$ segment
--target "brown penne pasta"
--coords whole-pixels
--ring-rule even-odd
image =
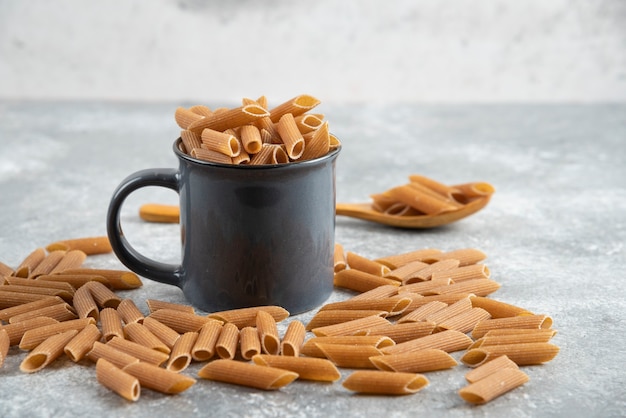
[[[382,349],[384,354],[397,354],[417,351],[429,348],[434,348],[449,352],[464,350],[472,343],[472,339],[463,333],[452,330],[448,330],[411,340],[388,347]]]
[[[470,367],[477,367],[487,362],[492,359],[502,355],[506,355],[519,366],[526,365],[535,365],[544,363],[553,359],[559,353],[559,347],[549,343],[518,343],[516,344],[510,344],[486,346],[469,350],[461,357],[461,361],[466,365]]]
[[[94,318],[86,318],[84,319],[77,319],[45,325],[27,330],[23,334],[19,344],[20,349],[27,350],[32,350],[44,341],[44,340],[53,335],[62,333],[66,331],[73,330],[79,331],[89,324],[95,324]]]
[[[342,244],[335,243],[333,256],[334,262],[334,272],[336,273],[340,271],[346,269],[347,265],[345,254]]]
[[[425,321],[427,317],[428,317],[435,313],[439,312],[450,306],[445,303],[440,301],[434,301],[423,305],[398,319],[398,324],[413,322]]]
[[[459,189],[439,182],[433,179],[420,175],[415,174],[409,176],[409,181],[412,183],[417,183],[439,194],[448,199],[454,199],[454,194],[458,194],[460,191]]]
[[[47,317],[52,318],[60,322],[78,318],[73,308],[68,303],[62,303],[32,310],[31,311],[12,316],[9,320],[9,323],[14,323],[37,317]]]
[[[11,267],[1,262],[0,263],[0,277],[4,277],[13,276],[15,272]]]
[[[22,338],[25,333],[30,330],[42,327],[59,323],[60,322],[51,318],[43,317],[38,317],[11,324],[2,326],[1,330],[2,329],[6,332],[9,337],[10,345],[18,345]]]
[[[406,264],[416,261],[425,262],[429,262],[426,260],[432,260],[436,254],[440,254],[443,252],[441,250],[428,248],[429,249],[421,249],[399,254],[391,255],[376,259],[378,262],[386,265],[392,269],[396,269]]]
[[[65,255],[67,251],[53,251],[47,254],[43,260],[34,268],[28,277],[31,278],[35,278],[41,275],[50,274],[52,271]]]
[[[352,252],[348,251],[346,254],[346,260],[349,268],[354,269],[379,276],[386,276],[391,270],[385,265]]]
[[[199,332],[198,337],[192,349],[192,359],[199,361],[205,361],[211,359],[215,352],[215,347],[222,330],[222,322],[215,320],[217,321],[210,321],[203,325]]]
[[[195,311],[193,307],[189,305],[184,305],[175,303],[152,299],[147,299],[146,303],[151,314],[152,313],[161,309],[167,309],[180,311],[185,312],[191,314],[195,314]]]
[[[95,274],[68,274],[65,272],[60,274],[48,275],[42,275],[37,277],[35,281],[58,282],[66,283],[70,285],[75,289],[79,289],[86,284],[92,281],[97,281],[110,288],[110,283],[105,277]]]
[[[165,353],[169,355],[171,351],[170,347],[162,341],[154,334],[150,330],[145,324],[144,320],[144,324],[134,323],[127,324],[123,329],[125,338],[144,346]]]
[[[240,351],[243,358],[247,360],[251,360],[254,356],[261,353],[261,343],[259,338],[259,334],[256,328],[250,327],[245,327],[240,330],[239,336],[240,342]]]
[[[294,372],[298,374],[299,379],[315,381],[332,382],[339,380],[341,375],[334,364],[330,361],[326,359],[316,358],[311,358],[292,356],[282,356],[274,355],[260,354],[254,356],[252,359],[254,363],[263,366],[273,367]]]
[[[122,299],[118,295],[111,291],[108,287],[97,281],[93,281],[84,285],[83,287],[89,290],[94,300],[100,308],[113,308],[113,309],[117,308]]]
[[[74,362],[77,362],[83,359],[92,348],[95,342],[101,339],[101,333],[95,324],[88,324],[73,338],[65,345],[64,350],[65,354]]]
[[[240,154],[241,150],[239,141],[236,137],[226,131],[222,132],[207,128],[202,131],[201,136],[203,145],[206,145],[206,149],[220,153],[230,157],[234,157]]]
[[[130,401],[137,401],[140,396],[140,387],[139,380],[116,366],[104,358],[99,358],[96,364],[96,377],[99,383],[126,399]]]
[[[66,292],[70,295],[73,295],[75,291],[74,287],[69,284],[69,283],[53,281],[41,280],[40,279],[36,280],[22,278],[16,277],[5,277],[5,284],[21,286],[41,288],[56,289],[62,290]]]
[[[359,370],[353,372],[344,380],[343,385],[346,389],[359,393],[387,395],[403,395],[415,393],[425,387],[429,384],[428,379],[422,375],[411,373],[380,371]]]
[[[386,278],[352,269],[338,271],[334,276],[334,286],[350,289],[359,292],[365,292],[383,285],[392,285],[399,286],[399,282],[395,280]]]
[[[320,311],[339,310],[363,310],[384,311],[388,313],[388,316],[394,316],[402,314],[411,303],[412,299],[408,297],[397,296],[380,299],[358,299],[356,300],[350,299],[338,302],[330,303],[326,304],[320,308]]]
[[[196,380],[194,378],[165,369],[149,363],[140,362],[131,363],[123,367],[122,370],[135,377],[139,380],[141,386],[149,389],[168,394],[178,394],[188,389],[195,384]]]
[[[294,117],[299,116],[309,111],[321,103],[317,98],[309,95],[303,94],[284,102],[270,110],[269,115],[271,121],[275,123],[279,121],[282,116],[286,114],[292,114]]]
[[[435,272],[432,274],[431,279],[450,279],[456,283],[457,282],[474,279],[486,279],[490,278],[490,271],[486,265],[482,264],[472,264],[443,271]]]
[[[160,309],[153,312],[148,316],[153,318],[180,333],[191,332],[198,332],[205,323],[215,320],[212,318],[200,315],[184,312],[180,310],[166,309]]]
[[[366,317],[353,320],[338,324],[315,328],[311,330],[316,336],[350,335],[353,335],[358,332],[369,332],[369,330],[378,326],[390,324],[387,320],[376,315]]]
[[[505,354],[487,362],[478,367],[475,368],[466,373],[465,376],[466,380],[470,383],[476,382],[484,378],[493,373],[505,368],[519,369],[518,365],[514,362],[509,359]]]
[[[126,339],[116,336],[109,340],[106,344],[111,347],[128,354],[142,361],[160,366],[166,362],[170,357],[169,355],[161,351],[156,350]]]
[[[48,337],[33,349],[24,359],[20,365],[20,370],[27,373],[31,373],[39,371],[51,363],[63,354],[63,350],[65,346],[78,332],[77,330],[69,330],[64,332],[52,335]]]
[[[57,299],[58,296],[33,293],[29,293],[10,291],[6,291],[2,290],[6,285],[0,287],[0,309],[4,310],[5,309],[14,307],[31,302],[43,300],[47,300],[52,301]]]
[[[277,390],[289,384],[298,377],[298,374],[287,370],[250,363],[246,363],[234,360],[220,359],[209,363],[199,370],[198,375],[201,378],[255,388],[265,390]]]
[[[180,336],[180,334],[171,328],[151,317],[145,317],[142,325],[144,326],[160,341],[164,344],[171,349],[177,340]]]
[[[3,365],[8,353],[11,344],[10,343],[10,338],[8,334],[4,329],[0,328],[0,368]]]
[[[305,141],[305,146],[304,151],[300,159],[303,160],[308,160],[320,157],[326,154],[330,151],[330,136],[328,122],[323,122],[321,126],[315,130],[308,133],[304,133],[303,137]],[[300,124],[296,121],[298,128],[301,133],[305,127],[304,125]],[[311,114],[306,116],[312,116]]]
[[[16,285],[8,285],[7,284],[0,286],[3,294],[16,293],[20,297],[24,297],[26,301],[30,301],[44,298],[45,297],[52,297],[57,296],[67,301],[71,301],[73,295],[73,291],[54,288],[32,286]],[[9,302],[11,298],[6,298],[3,304]],[[24,295],[33,295],[33,299],[31,299]]]
[[[26,278],[30,277],[35,268],[45,259],[46,255],[46,251],[42,248],[37,248],[30,253],[19,265],[15,270],[15,276],[20,277]]]
[[[184,151],[189,155],[193,149],[201,147],[202,141],[200,134],[192,132],[188,130],[182,130],[180,135],[182,143],[185,149]]]
[[[306,327],[306,330],[342,323],[352,320],[375,315],[385,318],[388,314],[388,311],[378,310],[336,310],[322,310],[317,312],[309,322]]]
[[[376,356],[369,359],[380,370],[399,372],[418,373],[422,373],[447,369],[454,367],[458,365],[457,361],[445,351],[437,349],[426,349],[418,351],[397,354]]]
[[[471,298],[472,306],[481,308],[489,312],[492,318],[502,318],[523,315],[532,315],[532,312],[520,307],[489,298],[477,296],[472,296]]]
[[[389,324],[371,328],[369,331],[368,335],[376,335],[388,337],[394,341],[397,344],[423,337],[431,334],[435,328],[435,324],[430,322],[420,321],[422,322],[413,322],[398,324],[400,323]]]
[[[416,188],[409,184],[391,188],[385,192],[387,195],[401,203],[405,204],[426,215],[433,215],[455,210],[458,206],[454,203],[439,196],[435,196],[420,188]]]
[[[129,364],[138,363],[139,359],[108,344],[107,344],[98,341],[94,342],[91,350],[85,356],[94,363],[103,358],[115,365],[117,367],[122,368]]]
[[[319,357],[324,358],[326,357],[323,352],[319,349],[318,344],[333,344],[356,345],[369,345],[379,349],[393,345],[396,343],[388,337],[382,336],[328,336],[324,337],[313,337],[306,341],[301,348],[301,354],[310,357]]]
[[[489,335],[491,331],[484,336],[472,343],[468,349],[490,346],[491,345],[498,345],[522,343],[541,342],[549,342],[556,331],[549,329],[546,330],[542,329],[534,329],[532,330],[525,330],[526,332],[517,332],[513,334],[505,335]],[[519,331],[523,330],[515,330]]]
[[[173,347],[167,364],[166,369],[171,371],[178,372],[185,370],[191,362],[192,358],[192,349],[198,337],[198,332],[187,332],[182,334]]]
[[[128,290],[137,288],[142,286],[142,282],[137,274],[132,272],[123,270],[105,269],[76,268],[76,269],[67,270],[62,273],[65,275],[84,275],[86,274],[104,277],[107,281],[110,287],[115,290]]]
[[[300,348],[302,345],[306,334],[306,330],[304,324],[297,320],[292,320],[289,324],[281,342],[281,347],[280,351],[283,356],[289,356],[298,357],[300,352]]]
[[[259,339],[260,339],[263,352],[269,354],[279,354],[280,350],[280,340],[275,320],[270,314],[264,311],[258,311],[256,319],[256,327],[259,334]]]
[[[232,359],[235,357],[239,340],[239,329],[232,323],[227,323],[223,325],[223,326],[215,346],[215,350],[218,356],[222,359]]]
[[[120,317],[125,324],[134,323],[143,323],[144,316],[132,299],[125,298],[127,299],[122,299],[117,308],[117,311]]]
[[[403,279],[402,284],[407,285],[418,282],[430,280],[432,279],[432,274],[436,272],[450,270],[458,267],[460,261],[452,259],[447,259],[445,260],[437,261],[412,274],[408,275]]]
[[[470,293],[479,296],[486,296],[498,290],[501,286],[501,284],[489,279],[473,279],[455,283],[449,285],[431,289],[429,293],[434,294],[463,293]]]
[[[356,295],[349,299],[354,300],[377,299],[382,299],[395,296],[398,296],[398,292],[399,288],[397,285],[382,285],[365,292]],[[405,296],[404,294],[400,296]]]
[[[65,253],[59,262],[55,266],[52,270],[46,274],[53,274],[62,273],[63,271],[75,268],[79,268],[83,263],[88,255],[84,251],[73,249],[75,250],[71,250],[65,251]]]
[[[464,248],[432,255],[425,261],[433,263],[438,261],[454,259],[459,261],[459,267],[479,263],[487,258],[486,254],[479,250],[474,248]]]
[[[183,107],[178,107],[175,112],[174,116],[175,120],[179,127],[186,129],[193,123],[198,121],[202,119],[205,115],[201,115]]]
[[[382,351],[373,346],[369,345],[332,344],[320,343],[318,341],[317,345],[324,355],[327,358],[339,367],[346,368],[375,368],[374,364],[370,361],[370,357],[382,355]]]
[[[90,317],[95,319],[97,322],[99,319],[99,314],[98,305],[90,292],[89,287],[83,286],[78,289],[75,293],[73,299],[73,306],[76,311],[79,318],[86,318]]]
[[[283,308],[278,306],[258,306],[256,307],[242,308],[211,313],[206,317],[216,319],[220,321],[233,323],[235,325],[240,329],[246,326],[256,326],[256,316],[258,311],[262,310],[270,314],[277,323],[289,317],[289,312]]]
[[[552,325],[552,319],[546,315],[526,315],[521,316],[493,319],[488,319],[478,322],[472,331],[471,335],[473,339],[478,339],[484,336],[488,331],[496,329],[516,328],[521,329],[549,329]]]
[[[121,318],[116,310],[112,308],[105,308],[100,311],[100,320],[102,329],[102,333],[104,341],[108,341],[115,337],[124,338],[124,331],[122,326],[122,322]]]
[[[223,131],[229,128],[245,125],[251,123],[260,118],[265,117],[270,115],[268,111],[257,104],[251,104],[219,112],[216,110],[211,115],[195,121],[188,125],[186,129],[200,134],[205,129],[212,129],[218,131]]]
[[[527,375],[520,370],[511,368],[505,368],[486,376],[486,377],[459,390],[459,395],[466,401],[475,404],[483,404],[509,391],[526,383],[529,379]]]
[[[0,310],[0,321],[9,321],[11,317],[12,317],[26,313],[42,308],[59,304],[66,303],[59,297],[51,297],[30,302],[6,308]]]
[[[410,279],[416,279],[420,278],[415,275],[420,271],[429,266],[430,265],[421,261],[413,261],[402,266],[392,270],[391,269],[383,276],[402,282],[408,281]]]

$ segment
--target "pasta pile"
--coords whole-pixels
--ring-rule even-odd
[[[447,251],[427,248],[372,260],[335,245],[334,285],[357,293],[348,299],[323,305],[306,324],[289,316],[289,312],[278,306],[259,306],[198,315],[193,307],[148,298],[146,311],[139,308],[132,299],[119,296],[115,291],[133,289],[143,284],[133,272],[82,268],[86,255],[112,251],[105,237],[61,241],[33,251],[15,270],[0,262],[0,367],[13,345],[28,351],[19,368],[26,373],[39,372],[64,354],[73,362],[94,362],[96,378],[101,384],[129,401],[138,401],[142,387],[167,394],[178,394],[198,383],[196,378],[252,387],[263,390],[279,390],[297,379],[318,382],[338,382],[347,371],[341,385],[350,392],[390,395],[411,395],[430,385],[425,373],[454,368],[461,362],[470,370],[465,375],[467,384],[459,388],[459,397],[472,404],[484,404],[530,380],[520,367],[545,363],[556,357],[560,348],[549,342],[555,334],[551,318],[489,297],[500,287],[483,262],[487,255],[473,247]],[[192,362],[203,364],[195,377],[185,373]],[[276,324],[290,319],[282,336]],[[450,354],[459,353],[459,362]]]
[[[467,183],[455,185],[446,185],[430,178],[415,174],[409,176],[409,183],[391,188],[383,192],[372,195],[372,209],[385,214],[399,216],[409,216],[432,215],[455,211],[467,204],[479,198],[489,197],[496,190],[489,183],[481,182]]]
[[[197,159],[226,164],[262,165],[269,164],[281,164],[318,158],[337,148],[340,144],[337,138],[329,132],[328,123],[322,114],[307,113],[321,103],[311,95],[300,95],[269,109],[266,97],[262,96],[255,100],[246,98],[242,99],[242,106],[235,108],[219,108],[212,110],[202,104],[188,108],[178,107],[175,112],[176,123],[182,128],[180,150]]]

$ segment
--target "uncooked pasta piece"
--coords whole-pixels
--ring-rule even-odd
[[[22,337],[19,344],[20,349],[27,350],[32,350],[50,336],[71,330],[75,330],[79,331],[89,324],[95,324],[95,320],[92,318],[85,318],[83,319],[76,319],[42,326],[27,330]]]
[[[505,368],[486,376],[486,377],[459,390],[459,395],[466,401],[475,404],[484,404],[499,396],[528,382],[529,378],[525,373],[518,369],[509,368]]]
[[[7,286],[5,284],[4,286],[0,286],[0,309],[4,310],[4,309],[18,306],[23,304],[41,300],[56,300],[56,296],[50,295],[32,293],[28,293],[11,291],[5,291],[1,290],[3,288]]]
[[[445,260],[453,259],[459,261],[459,267],[478,263],[482,261],[487,258],[486,254],[479,250],[474,248],[463,248],[438,254],[434,254],[428,258],[427,262],[435,262]]]
[[[123,329],[125,338],[152,349],[168,354],[171,352],[171,348],[150,331],[150,329],[146,326],[144,320],[144,324],[134,323],[127,324]]]
[[[431,290],[435,288],[449,285],[454,282],[450,279],[431,279],[432,280],[422,281],[400,286],[398,289],[399,294],[411,293],[415,293],[425,295],[432,294]]]
[[[10,343],[10,338],[8,334],[4,329],[0,328],[0,368],[3,365],[8,353],[11,344]]]
[[[185,305],[153,299],[147,299],[146,303],[151,314],[152,313],[161,309],[179,310],[187,313],[194,314],[195,312],[193,307],[189,305]]]
[[[383,318],[377,315],[375,315],[353,320],[338,324],[315,328],[311,330],[316,336],[348,335],[352,335],[360,331],[367,332],[371,329],[378,326],[390,324],[390,322]]]
[[[156,350],[150,348],[132,341],[121,338],[122,337],[114,337],[106,343],[109,346],[126,353],[142,361],[160,366],[167,361],[170,357],[169,355],[163,352]]]
[[[472,343],[472,339],[463,333],[452,330],[447,330],[441,332],[414,339],[388,347],[382,349],[384,354],[397,354],[421,350],[429,348],[433,348],[440,349],[447,352],[452,352],[466,349]]]
[[[493,373],[505,368],[519,369],[518,365],[514,362],[509,359],[505,354],[494,359],[482,364],[482,365],[471,370],[465,374],[465,378],[469,383],[473,383],[484,378]]]
[[[389,297],[398,296],[399,287],[395,285],[383,285],[373,289],[356,295],[351,298],[351,300],[379,299],[387,298]]]
[[[455,192],[454,196],[457,200],[466,199],[470,199],[478,197],[481,197],[493,194],[495,191],[494,187],[491,184],[483,182],[475,182],[471,183],[460,184],[451,186],[459,190],[459,197]]]
[[[122,368],[131,363],[138,363],[139,359],[108,344],[97,341],[95,341],[90,351],[86,354],[86,358],[95,363],[100,359],[103,358],[114,364],[116,367]]]
[[[182,334],[173,347],[166,368],[171,371],[178,372],[185,370],[191,362],[192,358],[192,349],[198,336],[198,332],[187,332]]]
[[[252,154],[258,153],[260,151],[262,144],[261,135],[259,130],[256,126],[252,125],[245,125],[241,127],[241,140],[244,148],[247,153]]]
[[[28,277],[31,278],[35,278],[41,275],[48,274],[52,271],[65,255],[67,251],[56,250],[58,251],[53,251],[47,254],[43,260],[34,268]]]
[[[37,248],[30,253],[19,265],[15,270],[15,276],[25,278],[30,277],[35,268],[45,259],[46,255],[46,251],[42,248]]]
[[[343,385],[346,389],[359,393],[387,395],[403,395],[415,393],[427,386],[429,382],[427,378],[421,374],[398,372],[392,372],[375,370],[359,370],[353,372],[344,380]]]
[[[215,320],[208,317],[204,316],[172,309],[166,309],[160,309],[151,313],[149,316],[155,319],[180,333],[191,332],[197,332],[205,323]]]
[[[27,373],[31,373],[36,372],[44,368],[58,358],[64,352],[63,350],[65,346],[78,332],[77,330],[70,330],[57,334],[51,335],[34,348],[24,359],[20,365],[20,370]]]
[[[196,133],[192,132],[188,130],[182,130],[180,135],[182,143],[185,149],[184,150],[185,153],[190,155],[191,151],[196,148],[201,148],[202,141],[200,135]]]
[[[481,308],[489,312],[493,319],[500,318],[511,317],[521,315],[532,315],[532,312],[520,307],[500,301],[489,298],[477,296],[471,297],[472,306]]]
[[[269,354],[279,354],[280,350],[280,340],[275,320],[269,313],[262,311],[258,311],[256,319],[256,327],[259,334],[259,339],[260,339],[263,352]]]
[[[490,271],[485,264],[472,264],[444,271],[434,272],[431,277],[432,280],[441,279],[452,279],[455,283],[467,280],[476,279],[488,279],[490,276]]]
[[[444,184],[428,177],[416,174],[414,174],[409,176],[409,181],[412,183],[416,183],[420,184],[425,187],[438,193],[444,197],[450,199],[454,199],[454,195],[459,193],[459,189],[455,187]]]
[[[335,243],[334,248],[334,271],[335,273],[345,269],[347,266],[345,255],[345,253],[342,245],[337,243]]]
[[[109,281],[104,277],[100,275],[94,274],[68,274],[65,272],[61,274],[47,275],[42,275],[38,277],[35,281],[45,280],[47,282],[61,282],[69,284],[76,289],[80,288],[91,281],[97,281],[109,287],[110,287]]]
[[[124,331],[122,325],[122,321],[120,316],[116,310],[112,308],[105,308],[100,311],[100,320],[102,328],[102,332],[104,340],[107,341],[111,340],[113,337],[117,337],[124,338]]]
[[[121,300],[120,296],[119,296],[113,292],[107,287],[101,283],[96,281],[93,281],[88,283],[83,286],[84,288],[88,289],[92,296],[95,301],[100,308],[117,308]]]
[[[198,121],[204,117],[204,115],[201,115],[183,107],[178,107],[175,111],[174,118],[179,127],[186,129],[194,122]]]
[[[180,336],[180,334],[169,327],[165,325],[153,318],[145,317],[142,325],[144,326],[155,336],[169,348],[171,349],[177,340]]]
[[[311,338],[304,343],[301,348],[301,354],[310,357],[318,357],[325,358],[324,353],[319,349],[318,344],[335,344],[358,345],[369,345],[379,349],[394,345],[394,341],[388,337],[382,336],[337,336],[315,337]]]
[[[486,335],[475,341],[468,349],[490,346],[491,345],[499,345],[520,343],[541,342],[546,342],[550,341],[556,331],[549,329],[534,329],[532,330],[515,330],[517,333],[506,335],[496,335],[490,334],[494,331],[489,331]],[[524,332],[518,332],[520,331],[526,331]]]
[[[36,309],[17,315],[13,316],[9,319],[9,323],[14,323],[37,317],[47,317],[52,318],[60,322],[78,318],[73,308],[68,303],[62,303]]]
[[[348,251],[346,254],[346,260],[348,265],[351,269],[355,269],[361,271],[379,276],[386,276],[391,270],[385,265],[352,252]]]
[[[225,322],[229,322],[235,324],[238,328],[242,328],[246,326],[256,326],[256,316],[258,311],[264,311],[270,314],[277,323],[289,317],[289,312],[280,306],[256,306],[258,307],[241,308],[230,310],[211,313],[206,317]]]
[[[201,134],[202,142],[206,147],[209,150],[221,153],[229,157],[234,157],[240,154],[241,151],[239,142],[236,137],[229,133],[217,131],[210,129],[204,129]]]
[[[466,365],[470,367],[477,367],[492,359],[502,355],[506,355],[519,366],[526,365],[535,365],[544,363],[552,360],[559,353],[559,347],[553,344],[547,343],[518,343],[516,344],[509,344],[485,346],[469,350],[461,357],[461,361]]]
[[[298,357],[300,352],[300,347],[302,346],[306,333],[306,329],[302,322],[298,320],[292,320],[289,324],[281,342],[281,347],[280,351],[283,356],[289,356]]]
[[[278,122],[281,117],[286,114],[290,114],[296,117],[308,112],[315,107],[320,104],[320,101],[316,98],[310,95],[303,94],[295,97],[280,104],[270,110],[269,115],[271,121],[275,123]]]
[[[96,321],[99,320],[99,313],[98,306],[90,291],[88,287],[82,285],[75,293],[73,299],[73,306],[76,311],[79,318],[86,318],[90,317],[95,319]]]
[[[307,134],[306,132],[303,136],[305,143],[304,151],[299,160],[308,160],[320,157],[328,153],[330,149],[330,136],[328,122],[324,122],[321,127]],[[298,128],[302,133],[302,128],[299,124]]]
[[[429,290],[431,294],[463,293],[471,293],[477,296],[486,296],[498,290],[501,286],[501,284],[495,281],[488,279],[472,279]]]
[[[320,114],[303,114],[294,118],[299,129],[302,134],[304,134],[315,131],[321,128],[324,123],[323,118],[324,116]]]
[[[218,320],[205,323],[200,330],[198,337],[192,349],[192,358],[197,361],[206,361],[214,356],[216,344],[222,330],[222,323]],[[254,331],[257,339],[258,339],[258,335],[256,335],[256,328]],[[260,353],[260,346],[259,351]]]
[[[125,324],[136,322],[138,323],[142,323],[144,318],[143,314],[136,305],[132,299],[125,298],[127,299],[122,299],[120,303],[117,308],[117,311],[120,317]]]
[[[435,328],[435,323],[420,321],[422,322],[394,323],[372,328],[369,331],[369,335],[376,335],[389,337],[397,344],[412,340],[418,338],[426,336],[431,334]]]
[[[54,268],[46,274],[54,274],[61,273],[66,270],[77,268],[81,267],[87,256],[87,254],[81,250],[67,250],[60,261],[56,264]]]
[[[218,356],[222,359],[232,359],[235,357],[239,340],[239,329],[232,323],[227,323],[223,325],[223,326],[215,346],[215,350]]]
[[[385,264],[393,270],[411,262],[417,261],[426,262],[426,260],[432,259],[434,255],[442,253],[442,251],[438,249],[433,249],[430,248],[426,249],[421,249],[403,253],[391,255],[376,259],[379,263]]]
[[[62,290],[66,292],[72,296],[75,290],[69,283],[53,281],[42,280],[38,279],[36,280],[17,277],[4,277],[5,285],[11,285],[24,286],[33,288],[35,287],[40,288],[57,289]]]
[[[254,125],[258,127],[260,131],[261,139],[263,144],[277,143],[281,142],[279,136],[277,132],[274,124],[269,117],[263,117],[255,120]]]
[[[399,202],[407,205],[426,215],[433,215],[452,211],[458,208],[456,204],[439,196],[435,196],[421,189],[415,188],[410,185],[404,185],[400,186],[394,187],[384,192]]]
[[[0,263],[0,277],[5,276],[10,276],[14,275],[15,271],[9,266],[1,262]]]
[[[201,133],[204,129],[208,128],[218,131],[223,131],[230,128],[245,125],[265,116],[269,116],[269,112],[265,109],[257,104],[251,104],[222,111],[215,110],[212,115],[208,116],[196,121],[192,122],[186,129],[190,130],[197,133]]]
[[[245,327],[240,330],[239,336],[240,342],[240,351],[243,358],[247,360],[251,360],[254,356],[261,353],[261,343],[259,337],[258,331],[253,327]]]
[[[486,311],[480,308],[472,308],[455,316],[439,322],[438,321],[436,329],[439,330],[454,330],[465,333],[470,332],[479,321],[490,318],[490,314]]]
[[[343,301],[330,303],[326,304],[320,308],[320,311],[337,310],[366,310],[383,311],[388,312],[388,316],[400,315],[411,304],[412,300],[411,298],[402,296],[395,296],[381,299],[356,299],[358,300],[348,299]]]
[[[383,276],[394,279],[402,282],[411,278],[417,273],[421,270],[429,266],[429,264],[419,261],[413,261],[402,266],[389,271]]]
[[[370,357],[382,355],[383,353],[376,347],[369,345],[330,344],[322,343],[316,343],[318,347],[329,360],[339,367],[346,368],[375,368],[374,364],[370,361]]]
[[[0,310],[0,321],[9,321],[11,317],[12,317],[35,310],[49,306],[66,303],[65,301],[59,297],[51,297],[30,302],[6,308]]]
[[[101,338],[101,333],[95,324],[89,324],[80,331],[80,332],[65,345],[64,350],[65,354],[74,362],[77,362],[83,359],[92,348],[95,342]]]
[[[395,280],[382,277],[357,270],[351,269],[345,269],[334,274],[334,286],[350,289],[359,292],[365,292],[383,285],[394,285],[399,286],[399,282]]]
[[[437,324],[462,313],[468,311],[473,308],[469,296],[453,303],[442,309],[432,313],[424,318],[424,320]]]
[[[135,401],[139,399],[141,390],[140,387],[139,380],[116,366],[104,358],[99,358],[96,364],[96,377],[99,383],[126,399],[130,401]]]
[[[263,143],[261,150],[258,153],[253,155],[250,159],[250,165],[277,164],[284,164],[289,162],[289,157],[285,150],[284,145]]]
[[[457,361],[445,351],[437,349],[425,349],[419,351],[388,355],[377,356],[370,358],[375,367],[381,370],[399,372],[422,373],[447,369],[454,367],[458,365]]]
[[[451,293],[449,294],[445,294],[426,296],[422,296],[413,300],[410,306],[405,310],[405,315],[425,305],[434,301],[439,301],[445,303],[449,305],[471,296],[473,294],[463,293]],[[403,295],[409,295],[412,293],[403,293]]]
[[[190,111],[199,115],[204,116],[209,116],[213,114],[213,111],[208,107],[204,105],[194,105],[189,108]]]
[[[8,334],[11,347],[12,345],[18,345],[26,331],[54,324],[58,324],[59,322],[51,318],[43,317],[39,317],[31,319],[12,324],[2,326],[1,330],[2,329]]]
[[[368,317],[374,315],[379,316],[384,318],[388,316],[388,312],[383,310],[319,310],[306,325],[306,330],[342,323],[360,318]]]
[[[178,394],[190,388],[196,381],[194,378],[162,368],[152,364],[143,362],[136,362],[125,366],[121,369],[139,380],[141,386],[149,389],[168,394]]]
[[[106,269],[76,268],[78,269],[73,269],[64,271],[63,274],[70,274],[82,275],[86,274],[104,277],[111,288],[117,290],[128,290],[137,288],[142,286],[142,282],[138,275],[132,272],[124,270]]]
[[[201,378],[255,388],[265,390],[277,390],[289,384],[298,377],[297,373],[282,369],[237,361],[225,359],[219,359],[209,363],[199,370],[198,375]]]
[[[504,318],[490,319],[483,320],[476,324],[471,334],[472,338],[477,339],[481,338],[490,330],[507,328],[530,329],[549,329],[552,325],[552,319],[546,315],[523,315],[525,316],[508,317]]]
[[[457,268],[459,264],[459,260],[449,259],[445,260],[437,261],[412,274],[405,277],[402,282],[403,285],[410,285],[408,284],[424,281],[431,280],[433,272],[442,271]]]
[[[260,354],[254,356],[252,359],[255,364],[287,370],[297,373],[299,379],[315,381],[332,382],[339,380],[341,375],[334,364],[330,360],[319,358],[312,358],[292,356],[282,356],[274,355]]]
[[[521,339],[530,338],[534,335],[538,335],[538,338],[543,338],[539,336],[549,339],[556,335],[557,331],[553,329],[530,329],[503,328],[499,329],[494,329],[489,331],[480,338],[494,337],[517,336]]]
[[[55,288],[41,287],[17,285],[9,285],[5,284],[5,285],[0,286],[4,294],[10,293],[12,292],[21,295],[32,295],[38,299],[45,297],[58,296],[67,301],[71,300],[73,295],[73,291],[64,290]],[[30,299],[26,301],[31,301],[36,299]]]
[[[434,301],[423,305],[398,319],[398,324],[413,322],[425,321],[427,317],[448,307],[446,303],[439,301]]]

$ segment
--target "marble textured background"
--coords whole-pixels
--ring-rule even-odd
[[[393,1],[321,0],[314,2],[278,0],[256,1],[176,0],[84,2],[79,0],[31,1],[0,0],[0,99],[151,101],[229,101],[263,94],[280,101],[301,93],[312,93],[326,102],[481,102],[561,101],[578,102],[625,101],[626,95],[626,2],[619,0],[499,0],[473,1],[397,0]]]

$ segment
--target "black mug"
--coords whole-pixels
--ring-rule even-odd
[[[188,301],[197,308],[208,312],[260,305],[279,305],[293,314],[308,311],[322,304],[333,291],[333,259],[335,216],[335,163],[340,147],[317,159],[274,165],[246,166],[215,163],[197,160],[180,151],[178,138],[173,149],[179,161],[179,169],[158,168],[142,170],[128,176],[118,187],[112,197],[107,216],[107,232],[114,252],[123,264],[139,275],[160,282],[180,287]],[[179,266],[153,260],[137,252],[125,238],[120,221],[120,210],[129,193],[146,186],[163,186],[179,193],[182,260]]]

